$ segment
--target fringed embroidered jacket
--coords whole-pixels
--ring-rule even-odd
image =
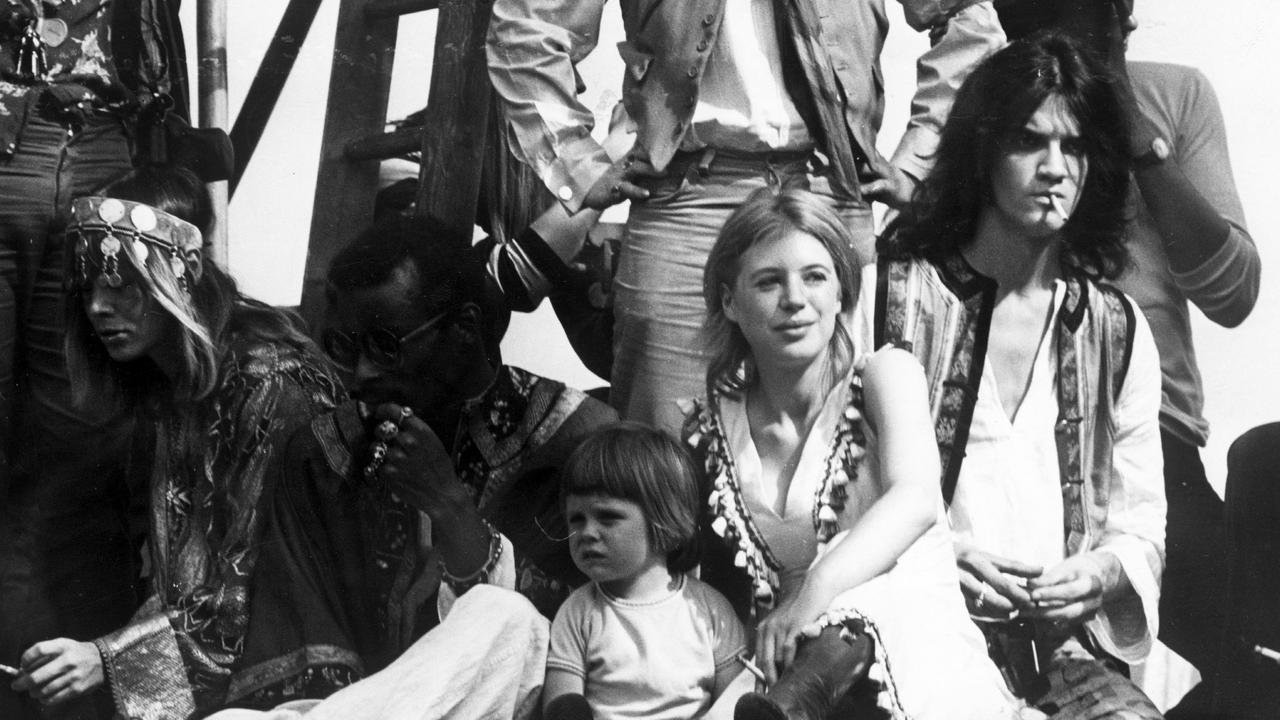
[[[151,464],[149,541],[153,565],[152,594],[127,627],[97,641],[117,710],[125,717],[152,720],[186,718],[197,710],[215,709],[222,704],[232,667],[241,653],[248,624],[248,592],[261,540],[264,501],[277,477],[287,439],[314,416],[335,406],[341,387],[326,374],[321,358],[284,345],[235,339],[223,360],[223,375],[218,389],[208,398],[190,406],[167,409],[157,421],[155,454]]]
[[[374,481],[366,482],[361,475],[371,442],[352,402],[315,421],[289,450],[289,466],[273,509],[273,521],[262,561],[262,592],[256,593],[249,647],[231,692],[238,704],[267,708],[295,698],[323,697],[388,664],[438,622],[437,600],[440,578],[427,518]],[[515,550],[515,590],[525,595],[544,614],[551,618],[573,586],[585,580],[573,565],[564,539],[568,534],[559,506],[559,468],[582,435],[617,418],[610,407],[562,384],[504,365],[489,390],[463,408],[453,451],[454,467],[479,509]]]

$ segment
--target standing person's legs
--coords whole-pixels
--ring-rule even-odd
[[[16,479],[21,469],[13,455],[19,444],[14,434],[20,408],[18,379],[23,367],[21,352],[25,337],[22,319],[26,314],[38,256],[48,237],[56,200],[57,168],[68,138],[65,126],[33,116],[26,124],[15,154],[0,162],[0,501],[4,502],[0,510],[0,662],[14,666],[29,644],[53,636],[58,628],[45,592],[45,582],[39,571],[40,549],[29,504],[30,481]],[[0,717],[23,718],[36,712],[25,697],[14,694],[5,682],[0,684]]]
[[[72,198],[94,192],[131,169],[129,146],[120,119],[99,115],[77,130],[65,145],[56,168],[50,236],[32,259],[34,265],[23,326],[24,341],[19,350],[23,369],[21,426],[18,430],[23,465],[31,469],[32,498],[45,574],[60,624],[60,633],[78,639],[91,639],[123,626],[137,605],[135,550],[130,547],[125,521],[129,500],[122,473],[123,450],[127,445],[128,424],[124,418],[104,417],[96,407],[73,407],[63,348],[66,310],[64,299],[65,246],[62,230]]]
[[[610,401],[623,418],[651,424],[678,434],[684,417],[676,401],[705,395],[702,278],[706,259],[724,221],[753,192],[762,187],[797,183],[829,197],[834,195],[825,177],[812,175],[810,159],[794,153],[786,155],[735,155],[720,150],[678,156],[671,166],[667,177],[650,185],[650,200],[632,204],[615,283],[614,361]],[[847,198],[831,198],[838,212],[847,219],[857,247],[869,262],[873,244],[870,209],[864,204]]]
[[[1225,595],[1227,576],[1225,522],[1223,502],[1209,484],[1197,448],[1162,430],[1166,498],[1168,505],[1166,529],[1166,564],[1161,587],[1159,640],[1195,666],[1202,676],[1202,683],[1170,715],[1191,717],[1204,710],[1203,701],[1211,697],[1217,674],[1218,653],[1226,616]]]
[[[75,418],[74,423],[56,424],[46,418],[54,398],[69,398],[62,349],[63,305],[63,253],[60,227],[71,197],[90,192],[130,168],[128,145],[118,120],[102,117],[79,129],[34,116],[26,124],[15,155],[0,165],[0,396],[0,440],[8,452],[11,486],[4,510],[4,536],[14,540],[0,551],[0,660],[11,665],[32,642],[64,635],[88,639],[120,627],[134,609],[134,597],[121,598],[119,586],[133,587],[133,563],[118,512],[119,477],[90,476],[75,469],[79,463],[104,457],[108,449],[124,443],[103,438],[102,428],[79,419],[66,401],[59,405],[61,416]],[[78,611],[77,603],[62,600],[89,593],[108,597],[112,612]],[[0,717],[21,717],[20,700],[7,691],[0,691]],[[51,577],[49,560],[67,572]],[[62,514],[66,519],[53,527],[49,517]]]
[[[1258,720],[1275,718],[1280,704],[1280,667],[1264,655],[1265,650],[1280,650],[1280,618],[1275,611],[1280,592],[1280,509],[1280,423],[1269,423],[1249,430],[1234,441],[1228,452],[1224,510],[1227,542],[1225,562],[1228,577],[1225,603],[1227,614],[1220,650],[1219,676],[1209,710],[1196,717],[1205,717]]]
[[[11,491],[14,477],[18,470],[13,464],[15,418],[18,412],[19,381],[23,366],[21,349],[24,345],[24,323],[41,255],[49,237],[57,203],[58,172],[66,146],[70,140],[68,129],[60,123],[45,120],[33,114],[25,124],[19,144],[11,157],[0,161],[0,497]]]

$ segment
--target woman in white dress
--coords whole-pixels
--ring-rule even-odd
[[[1016,717],[1018,713],[964,608],[939,489],[939,466],[922,369],[909,353],[891,346],[869,355],[863,336],[870,308],[855,312],[859,292],[858,263],[844,227],[820,198],[800,189],[758,191],[727,221],[709,257],[704,278],[709,354],[707,401],[690,406],[684,432],[706,474],[707,505],[703,578],[726,594],[755,632],[755,656],[769,690],[744,696],[735,709],[735,718],[824,718],[837,703],[851,703],[857,717],[980,719]]]

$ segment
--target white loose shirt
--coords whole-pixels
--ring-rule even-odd
[[[957,538],[969,541],[981,550],[1048,569],[1064,560],[1064,514],[1054,429],[1058,413],[1056,386],[1056,323],[1049,323],[1038,349],[1026,395],[1011,422],[1002,407],[993,369],[985,364],[959,478],[948,515]],[[1144,317],[1136,312],[1131,362],[1115,407],[1114,471],[1105,536],[1092,549],[1110,552],[1118,558],[1135,593],[1108,602],[1086,626],[1104,650],[1129,663],[1145,660],[1158,629],[1159,576],[1147,561],[1153,550],[1163,559],[1166,508],[1158,415],[1161,401],[1160,367],[1154,342]],[[1055,316],[1065,298],[1065,283],[1057,282],[1054,297]]]
[[[811,148],[814,141],[785,87],[773,0],[726,0],[722,25],[706,65],[691,123],[691,131],[681,146],[687,150],[708,146],[750,152],[773,150],[799,150]]]

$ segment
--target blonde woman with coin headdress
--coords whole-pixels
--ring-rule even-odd
[[[60,637],[36,643],[23,653],[14,689],[53,706],[108,686],[117,711],[127,717],[184,717],[222,705],[230,666],[239,658],[247,623],[248,595],[263,515],[258,509],[275,475],[287,436],[317,413],[331,408],[341,391],[324,358],[289,315],[240,294],[231,278],[206,258],[200,229],[209,214],[202,184],[188,172],[148,168],[109,187],[103,196],[75,199],[67,232],[69,266],[67,357],[76,401],[83,406],[111,405],[133,415],[137,425],[128,468],[135,488],[148,488],[152,593],[127,627],[88,643]]]

